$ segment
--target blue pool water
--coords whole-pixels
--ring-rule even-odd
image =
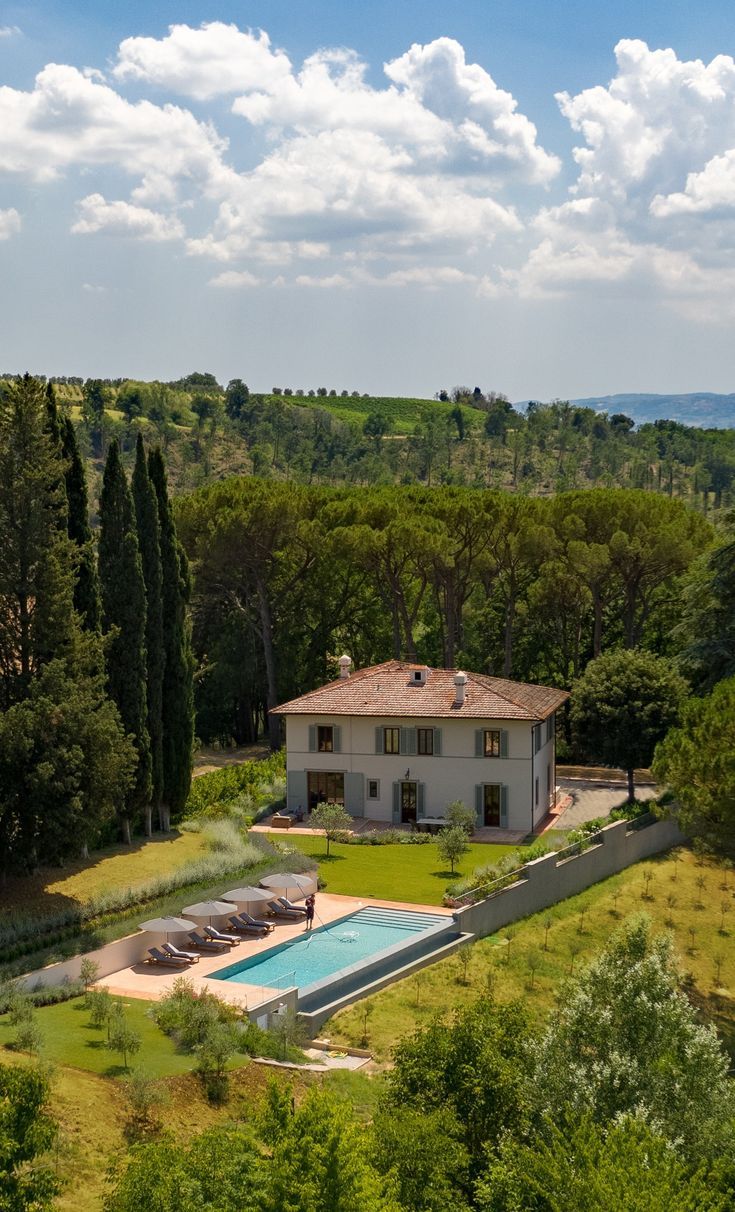
[[[366,907],[335,922],[247,959],[210,974],[210,979],[278,988],[297,986],[300,990],[378,954],[416,934],[448,921],[444,915]]]

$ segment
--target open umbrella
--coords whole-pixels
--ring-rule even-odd
[[[199,918],[207,918],[210,926],[213,917],[218,917],[223,916],[232,912],[232,905],[229,901],[221,900],[211,900],[198,903],[184,908],[183,912]]]
[[[255,903],[272,899],[273,894],[255,886],[245,886],[243,887],[234,889],[222,894],[224,900],[236,903]]]
[[[265,887],[276,890],[283,890],[283,895],[290,896],[294,893],[303,895],[311,893],[316,888],[316,880],[313,876],[291,873],[278,873],[263,878],[260,883]]]
[[[169,933],[179,933],[185,931],[190,931],[196,929],[196,923],[186,919],[173,916],[168,916],[149,920],[140,925],[140,929],[154,933],[165,933],[167,942]]]

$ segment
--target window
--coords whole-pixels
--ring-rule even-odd
[[[318,752],[333,752],[334,745],[333,742],[333,730],[332,726],[318,726],[317,733]]]
[[[422,675],[421,671],[414,671],[414,681],[419,682],[423,681],[422,680]]]
[[[390,727],[383,730],[383,737],[384,741],[383,750],[385,754],[400,754],[400,728],[396,727]]]
[[[535,805],[538,806],[539,802],[539,779],[536,775],[535,782]]]
[[[484,785],[483,790],[483,824],[487,827],[499,827],[501,820],[501,785]]]
[[[318,803],[326,802],[344,804],[344,774],[322,771],[316,772],[307,772],[307,780],[309,807],[310,811],[314,809]]]
[[[419,755],[433,755],[434,751],[434,732],[433,728],[417,728],[417,751]]]
[[[369,799],[376,800],[380,798],[380,785],[379,780],[368,780],[367,785],[367,798]]]
[[[555,715],[553,714],[546,719],[546,741],[547,743],[554,738],[555,728]]]
[[[541,724],[536,724],[533,729],[534,747],[534,753],[538,753],[542,745],[542,729]]]
[[[501,732],[498,730],[484,730],[484,757],[500,757],[501,753]]]

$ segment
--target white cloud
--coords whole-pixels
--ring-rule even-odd
[[[209,281],[209,285],[220,288],[231,289],[250,288],[259,285],[260,279],[249,271],[225,271],[216,276]]]
[[[20,213],[14,208],[4,209],[0,209],[0,241],[5,240],[18,233],[21,229],[22,223]]]
[[[84,282],[82,285],[82,289],[84,292],[94,296],[101,296],[108,293],[108,288],[102,285]]]
[[[235,25],[214,21],[195,29],[184,24],[171,25],[167,36],[162,39],[147,37],[130,37],[120,44],[117,62],[113,69],[113,76],[120,80],[135,80],[153,84],[201,101],[223,94],[259,89],[276,89],[290,74],[290,61],[282,50],[271,51],[269,36],[261,30],[256,33],[240,31]]]
[[[0,39],[10,38],[21,35],[22,31],[18,26],[14,25],[12,26],[0,26]]]
[[[99,193],[86,196],[78,204],[79,216],[70,230],[75,234],[103,233],[115,236],[130,236],[149,241],[157,242],[181,238],[184,233],[183,225],[175,216],[167,215],[121,200],[108,201]]]
[[[296,286],[334,289],[349,288],[355,286],[355,279],[342,274],[336,273],[329,275],[321,276],[301,274],[296,276],[294,281]],[[282,280],[278,283],[282,285],[286,283]]]

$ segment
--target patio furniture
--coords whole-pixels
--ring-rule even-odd
[[[231,928],[243,933],[260,936],[265,936],[268,932],[266,928],[255,926],[248,923],[238,915],[230,916],[228,924]]]
[[[163,951],[168,955],[178,959],[183,959],[191,964],[199,962],[200,956],[192,952],[188,952],[181,949],[170,943],[167,942],[163,944]]]
[[[266,876],[260,881],[262,888],[271,890],[271,898],[281,895],[289,897],[294,896],[305,896],[317,890],[317,881],[315,875],[286,872]]]
[[[238,916],[242,920],[249,925],[257,927],[264,928],[268,931],[273,931],[275,927],[274,923],[263,919],[258,919],[252,916],[247,911],[241,911]]]
[[[228,950],[228,945],[224,942],[212,939],[207,939],[195,931],[189,934],[189,939],[192,944],[202,950],[214,953],[221,953]]]
[[[208,926],[204,928],[205,936],[209,939],[227,944],[231,946],[240,944],[240,939],[229,933],[225,933],[220,931],[214,927]]]
[[[416,820],[414,827],[418,832],[426,831],[432,834],[436,834],[443,828],[447,827],[448,821],[442,817],[423,817]]]
[[[295,910],[287,909],[276,900],[268,902],[267,907],[274,916],[283,920],[300,922],[304,920],[304,915],[300,912]]]
[[[287,910],[295,912],[300,914],[306,917],[306,907],[297,905],[284,896],[280,896],[276,898],[277,902]]]
[[[292,821],[289,816],[278,814],[274,814],[271,819],[270,826],[273,828],[284,829],[288,829],[291,827]]]
[[[180,969],[184,966],[189,966],[189,960],[177,958],[166,954],[157,947],[148,949],[148,958],[147,962],[162,966],[173,967]]]

